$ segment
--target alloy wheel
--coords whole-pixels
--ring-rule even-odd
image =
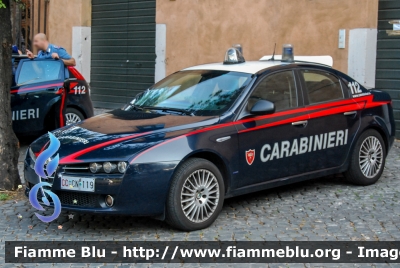
[[[214,213],[218,205],[219,201],[219,197],[220,187],[218,181],[216,177],[213,173],[205,169],[201,169],[197,170],[187,177],[183,184],[181,195],[181,207],[187,219],[192,222],[197,223],[201,223],[207,221]]]
[[[77,114],[73,113],[67,113],[66,116],[66,124],[67,126],[70,125],[77,123],[82,121],[80,117]]]
[[[379,139],[373,136],[368,136],[363,142],[360,149],[359,156],[359,165],[362,172],[365,177],[370,178],[374,178],[380,171],[382,167],[383,159],[383,150],[382,145]]]

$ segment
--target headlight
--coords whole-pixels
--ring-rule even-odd
[[[101,164],[95,163],[91,163],[89,167],[91,172],[94,173],[96,173],[101,170],[102,166]]]
[[[128,166],[126,162],[119,162],[118,165],[118,171],[121,173],[125,173],[127,169]]]
[[[28,152],[29,150],[29,155],[31,159],[35,162],[36,162],[37,157],[36,156],[30,147],[29,149]]]
[[[103,168],[106,173],[111,173],[116,169],[117,165],[110,162],[106,162],[103,164]]]

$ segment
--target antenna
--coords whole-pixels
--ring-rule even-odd
[[[276,48],[276,44],[275,42],[274,51],[272,57],[272,58],[267,61],[275,61]]]

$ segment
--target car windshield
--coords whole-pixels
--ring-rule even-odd
[[[142,109],[155,110],[167,112],[181,112],[189,115],[204,116],[220,115],[227,111],[251,80],[251,74],[223,71],[198,70],[196,71],[182,71],[169,76],[146,91],[138,95],[131,103],[127,110],[135,109]]]
[[[22,64],[20,72],[18,76],[18,80],[15,82],[18,86],[36,83],[43,82],[52,81],[61,79],[61,69],[63,68],[63,64],[59,61],[49,60],[38,61],[34,60],[29,60],[31,61],[26,61],[19,63]]]

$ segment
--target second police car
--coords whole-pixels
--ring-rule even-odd
[[[206,228],[216,220],[226,198],[342,172],[349,182],[363,186],[375,183],[381,176],[384,169],[386,156],[394,141],[395,126],[391,99],[388,94],[377,90],[367,90],[350,77],[325,65],[297,61],[263,60],[246,63],[239,49],[231,47],[226,54],[225,62],[192,67],[172,74],[135,98],[130,105],[53,132],[60,141],[60,167],[47,181],[52,185],[51,190],[58,195],[65,210],[84,213],[123,214],[139,216],[150,216],[167,221],[171,225],[179,229],[188,231]],[[25,178],[27,182],[27,193],[39,180],[33,168],[36,158],[49,145],[49,135],[44,135],[31,145],[25,161]]]
[[[94,115],[93,105],[90,96],[90,90],[89,85],[81,74],[75,67],[69,66],[65,66],[61,60],[43,59],[38,58],[31,60],[24,56],[13,56],[13,82],[11,90],[11,102],[13,126],[14,132],[19,136],[39,136],[54,129],[79,122]]]

